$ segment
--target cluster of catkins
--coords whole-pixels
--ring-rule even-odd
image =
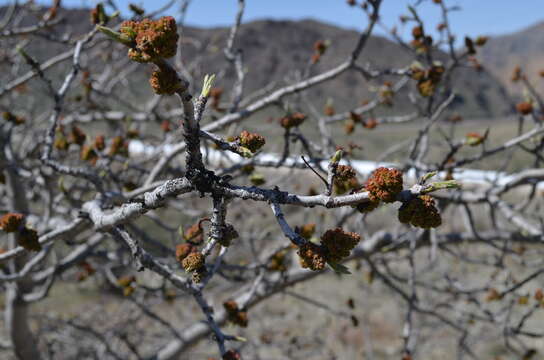
[[[181,264],[185,271],[192,274],[192,280],[198,284],[206,274],[205,260],[205,256],[200,252],[198,247],[204,242],[204,232],[202,226],[202,222],[210,220],[206,218],[188,228],[183,235],[185,242],[176,246],[176,260]],[[240,237],[238,233],[231,224],[225,224],[222,230],[222,235],[218,242],[221,246],[229,246],[234,238]]]
[[[358,234],[351,232],[346,232],[339,228],[335,228],[326,231],[321,237],[321,241],[319,245],[309,241],[300,246],[298,251],[301,267],[316,271],[323,270],[327,262],[332,263],[338,263],[344,258],[350,255],[351,250],[358,244],[361,238]]]
[[[155,63],[159,67],[152,74],[150,80],[150,84],[155,93],[171,95],[183,89],[184,85],[173,68],[160,61],[164,58],[169,58],[175,55],[177,51],[177,44],[179,37],[177,33],[177,27],[175,19],[170,16],[166,16],[157,20],[145,19],[141,21],[125,21],[121,24],[120,31],[130,45],[128,52],[128,56],[131,60],[142,63]]]
[[[251,133],[245,130],[240,133],[238,137],[238,141],[240,145],[248,149],[253,153],[257,151],[263,146],[265,145],[266,141],[264,137],[256,133]]]
[[[120,32],[133,42],[134,46],[129,49],[128,55],[131,60],[144,63],[152,62],[160,58],[169,58],[175,55],[177,50],[177,44],[179,37],[177,33],[177,28],[175,19],[170,16],[165,16],[157,20],[145,19],[141,21],[124,21],[121,25]]]

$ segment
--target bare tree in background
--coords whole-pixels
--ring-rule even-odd
[[[544,131],[543,101],[531,84],[536,75],[515,68],[512,80],[525,86],[523,99],[508,99],[517,113],[507,136],[496,140],[492,131],[459,133],[463,118],[449,110],[457,97],[452,82],[459,71],[486,71],[476,56],[486,37],[466,38],[458,49],[447,16],[457,9],[440,0],[432,1],[444,16],[434,40],[418,12],[419,0],[400,20],[413,30],[408,43],[392,29],[391,35],[412,59],[399,68],[372,68],[366,59],[373,56],[364,49],[380,18],[381,0],[346,1],[366,24],[347,58],[338,57],[325,39],[309,45],[307,66],[296,70],[296,79],[271,84],[255,92],[245,90],[257,69],[246,68],[237,37],[243,24],[244,0],[232,3],[239,8],[223,47],[223,68],[200,68],[207,47],[185,34],[183,24],[190,1],[171,1],[155,14],[131,4],[132,20],[122,21],[114,0],[99,4],[90,13],[92,29],[84,35],[58,30],[68,17],[57,1],[48,9],[14,2],[4,8],[0,22],[1,65],[0,108],[4,115],[0,129],[1,250],[0,259],[4,318],[0,352],[5,359],[197,359],[210,357],[226,359],[291,358],[386,358],[371,342],[372,329],[364,319],[374,310],[360,305],[376,286],[384,299],[395,298],[403,317],[389,336],[398,339],[388,358],[429,360],[433,342],[444,336],[449,358],[489,359],[488,343],[500,344],[504,357],[531,359],[544,345],[541,325],[544,294],[538,285],[544,271],[542,198]],[[355,355],[335,354],[313,343],[311,355],[295,355],[296,342],[274,341],[274,334],[287,329],[271,328],[274,315],[264,311],[264,305],[281,298],[286,316],[298,305],[311,306],[349,322],[349,327],[362,328],[365,344]],[[310,89],[321,86],[346,73],[373,90],[375,97],[358,106],[343,109],[308,95]],[[408,124],[417,130],[399,142],[383,137],[384,147],[373,171],[364,173],[356,160],[361,146],[355,135]],[[474,183],[462,180],[463,168],[476,168],[501,158],[493,177]],[[295,290],[305,282],[335,287],[338,300],[322,297],[318,285],[302,293]],[[368,279],[346,303],[341,289],[363,274]],[[61,49],[51,58],[37,59],[34,44]],[[524,155],[523,171],[505,175],[520,153]],[[336,66],[319,73],[315,68],[325,58],[335,58]],[[407,101],[410,110],[395,110],[400,96]],[[236,74],[234,83],[220,86],[228,72]],[[80,289],[76,299],[62,296],[75,286]],[[197,55],[187,59],[184,48],[195,46]],[[150,83],[138,81],[144,73]]]

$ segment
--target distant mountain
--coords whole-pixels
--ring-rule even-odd
[[[311,56],[313,43],[318,40],[329,40],[331,44],[322,60],[311,73],[314,74],[331,68],[347,57],[359,37],[359,33],[313,20],[292,21],[262,20],[246,23],[241,27],[236,46],[242,48],[244,52],[245,65],[247,69],[246,82],[249,93],[273,81],[280,85],[293,80],[307,65]],[[467,116],[482,117],[490,117],[503,115],[511,111],[504,99],[506,92],[502,85],[493,77],[469,68],[458,69],[454,77],[454,86],[459,97],[454,106],[459,111]],[[332,97],[339,106],[353,106],[374,95],[368,91],[368,84],[363,77],[355,72],[348,72],[330,82],[311,91],[311,96],[325,102],[328,97]],[[360,63],[364,64],[369,63],[373,69],[398,68],[410,65],[412,61],[411,55],[399,45],[383,37],[373,36],[368,42],[360,58]],[[223,68],[224,56],[222,50],[229,30],[225,28],[204,29],[188,28],[185,32],[186,36],[198,39],[208,46],[208,50],[202,58],[201,68],[206,69]],[[407,96],[401,97],[396,105],[402,108],[408,106]],[[190,59],[197,55],[193,46],[187,45],[187,54]],[[230,67],[225,75],[228,82],[234,80],[234,73]]]
[[[243,49],[245,76],[245,91],[247,95],[270,84],[275,88],[292,83],[303,74],[309,63],[313,50],[313,44],[318,40],[330,40],[330,46],[320,62],[312,69],[311,74],[315,74],[333,67],[345,59],[354,47],[359,36],[357,32],[312,20],[292,21],[262,20],[245,23],[241,26],[235,47]],[[224,73],[225,76],[219,85],[228,90],[233,84],[235,77],[233,67],[226,62],[223,50],[229,32],[229,28],[198,28],[188,27],[183,30],[185,41],[181,51],[186,68],[199,79],[206,73]],[[484,72],[477,72],[471,68],[463,68],[456,71],[453,82],[458,97],[453,108],[468,117],[492,117],[504,115],[511,110],[505,99],[506,90],[498,80]],[[309,92],[309,96],[321,109],[329,97],[334,99],[336,108],[341,109],[357,106],[365,99],[370,99],[374,95],[369,89],[370,85],[358,72],[350,71],[327,83],[316,87]],[[412,58],[406,49],[383,37],[373,36],[368,42],[359,60],[360,64],[370,64],[373,69],[398,68],[405,67],[411,64]],[[65,30],[69,30],[76,34],[82,34],[91,28],[88,9],[63,10],[58,14],[65,17],[66,21],[55,34],[60,35]],[[29,53],[42,61],[59,53],[61,46],[35,37],[27,49]],[[405,92],[395,99],[394,111],[412,109]],[[148,71],[144,70],[129,80],[134,83],[147,83]],[[5,75],[0,75],[0,80],[6,80]],[[389,112],[386,107],[379,112]],[[493,48],[494,39],[488,48]],[[0,8],[0,16],[5,10]],[[414,87],[413,80],[409,86]]]
[[[544,78],[539,77],[539,72],[544,70],[544,21],[523,30],[509,35],[499,36],[491,38],[482,50],[481,57],[484,64],[495,77],[513,94],[521,94],[523,88],[518,84],[516,84],[511,81],[512,72],[516,66],[521,66],[540,93],[544,95]]]

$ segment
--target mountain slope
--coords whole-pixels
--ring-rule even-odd
[[[331,45],[322,59],[312,70],[310,74],[316,74],[336,66],[346,58],[353,48],[359,36],[357,32],[311,20],[293,21],[262,20],[246,23],[241,26],[235,47],[243,49],[245,77],[245,94],[247,95],[270,84],[275,88],[295,82],[307,69],[313,50],[313,43],[318,40],[329,40]],[[186,27],[183,34],[185,40],[181,50],[184,63],[197,80],[207,73],[224,73],[225,76],[218,85],[230,90],[235,78],[234,68],[225,61],[223,50],[229,32],[229,28],[213,28],[207,29]],[[453,108],[466,116],[479,117],[494,117],[506,114],[511,110],[504,100],[506,91],[497,80],[485,73],[480,73],[470,68],[458,69],[454,77],[454,85],[458,98]],[[375,96],[368,88],[380,84],[375,82],[370,84],[358,73],[350,71],[327,83],[313,88],[308,94],[320,110],[329,97],[333,98],[338,109],[357,106],[364,100]],[[373,69],[398,68],[409,66],[412,61],[411,55],[402,47],[383,37],[374,36],[368,42],[359,60],[360,64],[370,64]],[[91,28],[88,18],[89,11],[85,9],[62,10],[58,13],[67,20],[55,34],[60,35],[65,30],[69,30],[76,34],[82,34]],[[60,52],[59,46],[39,38],[34,38],[26,50],[41,62]],[[395,99],[394,112],[412,109],[405,92]],[[147,83],[149,68],[142,65],[143,70],[128,80],[135,84]],[[144,96],[149,89],[140,86]],[[391,111],[384,107],[380,112]],[[413,80],[409,86],[414,87]]]
[[[544,79],[539,77],[539,72],[544,70],[544,21],[521,31],[508,35],[491,38],[483,49],[481,54],[481,58],[484,64],[495,77],[501,81],[503,85],[513,94],[520,94],[522,86],[511,81],[512,72],[516,66],[521,66],[526,73],[532,84],[537,88],[540,93],[544,94]]]

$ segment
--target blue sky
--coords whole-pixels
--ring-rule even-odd
[[[463,36],[492,35],[503,34],[519,30],[544,20],[544,0],[443,0],[449,5],[458,5],[463,9],[451,14],[451,22],[455,33]],[[245,21],[264,18],[291,19],[312,18],[349,28],[361,29],[364,25],[365,21],[360,11],[347,5],[345,0],[246,0]],[[226,25],[231,23],[236,11],[237,0],[192,0],[187,19],[188,24],[206,27]],[[384,0],[382,7],[382,16],[383,22],[390,26],[398,22],[399,15],[406,13],[407,6],[417,0]],[[420,7],[422,16],[434,28],[436,24],[440,22],[440,16],[437,5],[433,4],[431,0],[424,0]],[[132,0],[135,4],[143,6],[150,10],[158,8],[168,2],[165,0]],[[97,0],[62,0],[63,6],[95,6]],[[127,10],[129,1],[125,0],[116,1],[122,10]],[[179,6],[174,6],[167,14],[174,15]],[[405,28],[404,33],[409,34],[409,28]],[[384,34],[379,28],[376,32]],[[9,1],[0,0],[4,4]],[[42,0],[37,2],[48,3]]]

